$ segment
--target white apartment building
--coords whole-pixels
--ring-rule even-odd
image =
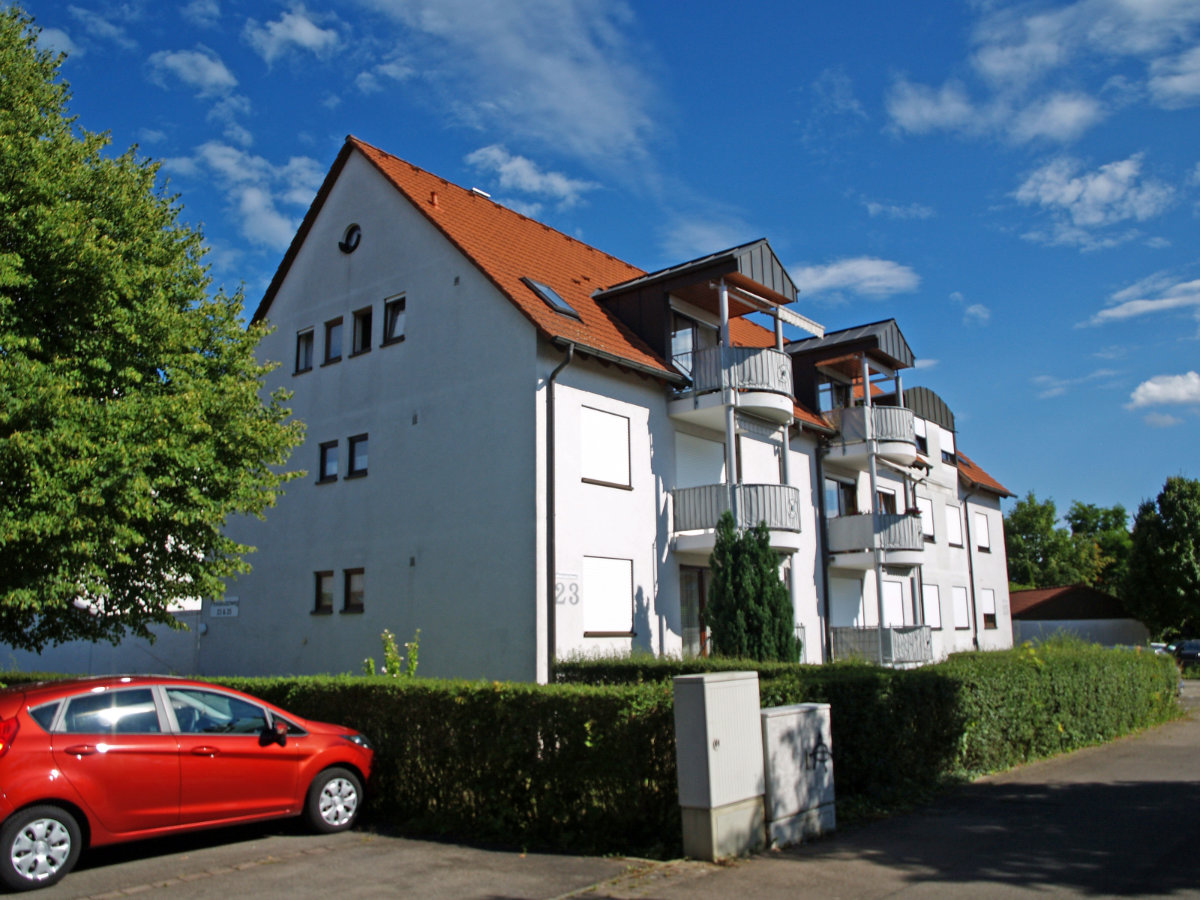
[[[793,311],[798,291],[764,239],[650,274],[351,137],[347,139],[254,316],[274,326],[259,354],[280,363],[268,386],[286,388],[307,435],[289,467],[306,469],[265,517],[230,523],[231,536],[255,547],[252,572],[230,583],[225,600],[207,601],[181,669],[209,675],[358,672],[387,628],[403,642],[420,628],[420,674],[545,681],[556,658],[637,650],[660,654],[704,653],[703,611],[717,518],[731,508],[743,526],[766,521],[790,592],[807,663],[856,654],[894,665],[919,664],[964,649],[1012,645],[1000,500],[1010,494],[957,448],[953,415],[933,392],[901,385],[915,358],[893,320],[833,333]],[[69,662],[16,660],[23,668],[64,668]],[[810,336],[786,341],[784,325]]]

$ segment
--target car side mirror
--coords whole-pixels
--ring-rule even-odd
[[[275,719],[270,726],[265,726],[260,736],[260,743],[263,747],[271,743],[278,743],[281,747],[286,745],[289,728],[287,722],[281,719]]]

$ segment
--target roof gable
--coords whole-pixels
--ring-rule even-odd
[[[644,271],[494,202],[475,191],[464,189],[349,135],[315,199],[252,319],[264,319],[312,225],[351,153],[361,153],[399,193],[418,210],[517,307],[545,338],[562,343],[574,343],[579,350],[674,382],[683,378],[620,320],[592,296],[605,287],[642,276]],[[529,280],[549,287],[577,316],[566,315],[545,301]]]

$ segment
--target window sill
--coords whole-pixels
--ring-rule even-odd
[[[628,484],[624,484],[609,482],[585,477],[580,479],[582,483],[611,488],[628,491],[633,491],[633,486]]]
[[[310,615],[317,616],[331,616],[333,612],[332,608],[323,608],[319,609],[315,609],[310,612]]]
[[[405,341],[405,335],[400,335],[400,336],[389,338],[382,340],[380,346],[388,346],[401,343]]]
[[[352,358],[365,355],[370,353],[371,349],[369,347],[364,349],[353,352],[349,354],[349,357]]]
[[[320,478],[314,483],[320,485],[325,484],[329,484],[338,481],[338,476],[333,476],[331,477]]]
[[[303,374],[313,371],[313,366],[307,366],[309,367],[294,370],[293,374],[294,376]]]
[[[991,553],[991,548],[987,547],[977,546],[977,552],[984,553]]]
[[[340,363],[342,358],[339,355],[339,357],[328,359],[324,361],[321,365],[321,367],[324,367],[338,363]]]
[[[587,631],[583,632],[583,637],[588,638],[631,638],[636,637],[636,632],[631,630],[629,631]]]
[[[344,476],[345,480],[364,478],[368,475],[368,470],[362,470],[360,471],[353,471]]]

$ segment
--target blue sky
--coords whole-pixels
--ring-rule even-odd
[[[111,0],[27,3],[42,30],[41,43],[69,54],[63,70],[82,127],[110,131],[114,146],[158,159],[187,221],[204,229],[215,284],[245,288],[248,307],[256,305],[328,166],[350,133],[457,183],[490,191],[494,198],[649,271],[765,236],[803,291],[796,310],[832,329],[895,317],[920,361],[905,381],[938,391],[956,413],[960,447],[1016,493],[1109,505],[1122,502],[1131,513],[1172,474],[1200,477],[1200,4],[1193,0],[1079,0],[1073,3],[921,2],[626,3],[615,0],[343,0],[337,3]]]

